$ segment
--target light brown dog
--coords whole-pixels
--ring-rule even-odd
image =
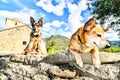
[[[25,49],[24,52],[24,54],[32,54],[30,53],[39,54],[46,54],[47,53],[46,48],[46,43],[44,41],[41,37],[41,32],[43,24],[43,17],[38,20],[40,21],[36,22],[35,21],[33,17],[30,17],[30,21],[32,26],[32,31],[30,35],[30,39],[29,43]]]
[[[68,47],[68,51],[74,55],[76,60],[76,62],[81,68],[83,65],[83,63],[81,58],[80,53],[91,52],[93,63],[93,64],[96,68],[100,68],[99,67],[101,63],[99,57],[99,52],[98,48],[109,48],[110,46],[110,44],[105,40],[104,36],[104,32],[105,32],[109,29],[107,28],[102,28],[96,25],[96,24],[93,18],[92,18],[87,21],[89,22],[86,22],[84,26],[80,27],[72,36],[69,43]]]

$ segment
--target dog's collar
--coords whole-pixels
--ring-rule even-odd
[[[77,35],[79,41],[81,46],[86,46],[87,47],[82,41],[79,35]]]
[[[81,39],[79,35],[77,35],[78,39],[80,42],[81,43],[82,43]]]
[[[78,39],[80,43],[81,48],[83,44],[81,39],[79,35],[77,35]],[[79,53],[82,53],[81,50],[78,50]]]

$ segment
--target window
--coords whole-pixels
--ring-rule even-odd
[[[23,45],[26,45],[27,43],[27,41],[23,41]]]
[[[14,24],[17,25],[17,22]]]

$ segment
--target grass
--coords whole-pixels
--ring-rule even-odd
[[[105,49],[100,49],[100,52],[109,52],[113,53],[120,52],[120,47],[113,47]]]

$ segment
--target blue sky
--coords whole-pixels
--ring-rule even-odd
[[[5,23],[5,18],[17,18],[21,20],[23,22],[29,25],[30,25],[30,21],[29,20],[30,16],[33,16],[37,21],[40,17],[44,17],[44,25],[42,31],[42,36],[44,37],[48,37],[52,35],[62,35],[67,37],[70,38],[70,36],[92,16],[90,13],[89,9],[88,11],[88,6],[85,4],[89,1],[85,0],[0,0],[0,29],[4,29]],[[106,37],[109,39],[118,39],[116,33],[113,31],[108,32],[116,35],[115,38],[111,37],[106,34]]]

